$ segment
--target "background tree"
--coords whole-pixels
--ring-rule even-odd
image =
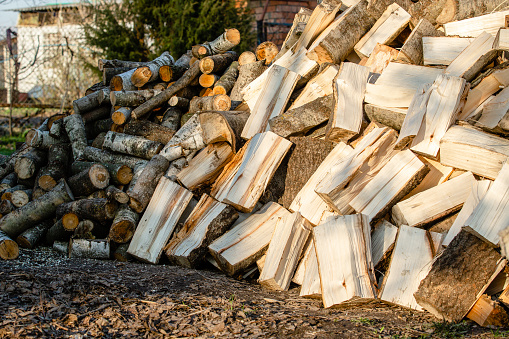
[[[251,23],[253,19],[250,13],[245,1],[225,0],[206,0],[200,1],[178,0],[124,0],[120,2],[110,2],[99,4],[93,11],[94,16],[93,23],[85,27],[86,39],[89,45],[100,52],[103,58],[142,61],[149,60],[167,49],[176,59],[193,45],[214,39],[227,28],[237,28],[241,34],[241,44],[237,47],[239,51],[248,49],[253,46],[254,36]]]

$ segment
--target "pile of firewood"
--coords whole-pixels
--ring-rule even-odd
[[[53,246],[73,257],[135,259],[156,265],[163,253],[174,264],[196,268],[211,264],[234,277],[247,277],[260,271],[258,281],[269,289],[287,290],[292,282],[301,286],[300,296],[322,298],[325,307],[349,305],[379,300],[417,310],[427,310],[441,319],[458,322],[466,316],[482,325],[508,325],[509,285],[506,255],[509,251],[509,170],[509,99],[509,61],[509,29],[505,29],[507,11],[441,24],[436,9],[443,1],[406,2],[325,0],[313,10],[301,9],[281,49],[266,41],[254,51],[238,54],[231,51],[241,40],[237,29],[228,29],[214,41],[195,46],[176,60],[167,52],[147,63],[99,59],[104,78],[84,97],[74,101],[74,115],[50,117],[43,125],[27,134],[26,143],[1,165],[0,258],[17,258],[18,245],[30,249],[40,243]]]

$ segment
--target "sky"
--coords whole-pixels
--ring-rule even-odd
[[[38,6],[49,4],[76,2],[72,0],[8,0],[0,0],[0,29],[4,30],[9,27],[13,27],[16,25],[18,13],[17,12],[7,11],[8,9],[25,8],[25,7]]]

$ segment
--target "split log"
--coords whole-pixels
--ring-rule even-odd
[[[128,253],[134,257],[145,262],[156,264],[178,221],[192,197],[192,193],[183,188],[165,177],[162,177],[158,184],[151,200],[134,234],[128,249]]]
[[[313,240],[307,259],[307,263],[305,273],[300,292],[301,297],[321,299],[322,295],[321,286],[320,276],[318,268],[318,263],[316,255],[315,246]]]
[[[122,125],[130,121],[131,115],[131,113],[133,109],[132,107],[121,107],[117,109],[111,114],[111,119],[114,123],[118,125]]]
[[[333,21],[341,7],[341,1],[333,0],[326,0],[320,2],[314,9],[303,31],[298,40],[292,48],[293,51],[297,51],[303,48],[307,49],[312,41],[314,41]]]
[[[132,91],[137,90],[137,87],[132,83],[131,78],[134,73],[137,69],[132,69],[128,71],[127,72],[116,75],[111,79],[110,84],[110,90],[113,91]]]
[[[86,196],[98,190],[106,188],[109,184],[110,176],[108,170],[103,166],[99,164],[93,164],[93,165],[79,173],[73,176],[68,179],[68,184],[75,196]]]
[[[16,172],[18,179],[30,179],[36,174],[38,170],[46,164],[47,158],[47,153],[45,150],[34,148],[33,147],[30,151],[24,154],[17,158],[14,167],[14,171]]]
[[[238,61],[234,61],[225,72],[218,81],[214,84],[213,93],[214,95],[221,94],[225,95],[230,92],[233,88],[236,82],[239,73],[238,69],[239,65]]]
[[[0,191],[11,188],[15,186],[16,186],[18,178],[17,179],[17,175],[14,171],[3,178],[0,182]]]
[[[490,299],[489,295],[483,294],[477,301],[469,312],[466,316],[469,319],[474,321],[478,324],[483,327],[494,326],[507,326],[509,323],[509,317],[505,309],[501,305],[498,301]]]
[[[447,66],[470,45],[474,38],[448,37],[422,37],[423,53],[423,65],[443,65]]]
[[[181,157],[181,158],[175,160],[171,162],[169,167],[164,176],[171,180],[172,181],[177,182],[177,176],[180,172],[187,164],[188,163],[186,158],[185,157]]]
[[[244,52],[240,54],[238,60],[239,66],[240,66],[256,62],[257,60],[256,56],[253,52],[249,51],[244,51]]]
[[[170,141],[172,136],[174,135],[175,131],[167,127],[156,124],[146,120],[135,120],[129,122],[124,129],[124,133],[131,135],[139,136],[152,141],[159,143],[166,144]]]
[[[192,191],[203,185],[211,184],[220,174],[224,167],[232,158],[233,154],[231,146],[225,142],[219,142],[217,143],[210,144],[189,162],[188,166],[177,174],[177,178],[180,183],[188,189]]]
[[[16,238],[16,242],[20,247],[30,249],[34,249],[37,244],[45,237],[47,231],[53,224],[51,219],[41,222],[33,227],[25,231]]]
[[[477,37],[486,32],[494,37],[500,28],[506,26],[505,16],[509,15],[509,11],[502,11],[467,19],[451,22],[443,24],[446,35],[450,36],[471,37]]]
[[[174,135],[170,141],[166,144],[159,154],[160,155],[165,157],[168,161],[172,161],[181,157],[186,157],[192,153],[205,147],[205,144],[203,138],[203,131],[199,122],[199,114],[194,114],[189,119]]]
[[[214,241],[209,246],[209,251],[224,272],[232,276],[254,264],[263,254],[269,245],[271,237],[275,228],[281,217],[291,215],[288,211],[276,203],[270,201],[258,211]]]
[[[258,45],[255,51],[256,58],[260,61],[263,60],[267,66],[271,64],[274,58],[275,58],[279,51],[277,45],[270,41],[266,41]]]
[[[9,236],[4,232],[0,230],[0,257],[4,260],[12,260],[16,259],[19,255],[19,250],[18,245],[16,242],[9,238]]]
[[[247,121],[241,136],[245,139],[249,139],[258,133],[267,131],[268,120],[281,114],[285,108],[291,94],[299,78],[298,74],[280,66],[274,65],[269,72],[265,83]]]
[[[370,29],[375,23],[377,18],[370,16],[367,12],[367,8],[370,2],[366,0],[362,0],[350,7],[345,11],[339,15],[337,19],[326,28],[323,32],[309,47],[307,55],[311,59],[316,61],[321,64],[325,62],[329,62],[339,64],[353,51],[354,47],[358,42]]]
[[[497,55],[497,51],[493,47],[494,37],[485,32],[480,35],[454,59],[446,69],[444,73],[450,75],[464,78],[468,81],[471,81],[482,68],[493,60]]]
[[[312,14],[312,10],[305,8],[301,7],[298,13],[296,13],[294,17],[292,26],[289,31],[285,39],[279,52],[274,59],[275,61],[284,55],[287,51],[291,49],[298,40],[300,36],[303,32]],[[240,63],[240,56],[239,61]]]
[[[311,232],[312,225],[297,212],[291,215],[283,217],[277,224],[274,230],[266,255],[265,263],[258,280],[261,285],[270,289],[281,290],[288,290],[293,275],[305,244]]]
[[[289,110],[269,120],[270,130],[283,137],[288,137],[294,135],[304,134],[313,128],[327,121],[331,115],[333,111],[332,109],[334,101],[333,95],[326,95],[328,96],[321,97],[296,108]]]
[[[166,127],[170,129],[175,133],[180,127],[180,121],[183,114],[183,113],[180,109],[173,107],[169,107],[165,112],[161,121],[161,125],[162,127]]]
[[[125,243],[129,242],[132,238],[134,234],[135,230],[140,218],[140,215],[132,210],[128,205],[120,205],[122,206],[118,209],[114,218],[110,229],[108,238],[112,240],[117,243]]]
[[[144,116],[150,112],[155,108],[159,107],[163,105],[174,95],[179,91],[188,86],[200,73],[200,69],[199,64],[194,64],[171,86],[165,90],[134,109],[131,115],[135,119],[139,119]]]
[[[407,26],[411,19],[411,15],[396,3],[392,3],[384,12],[369,31],[361,38],[354,48],[355,51],[361,58],[369,56],[375,47],[377,43],[384,44],[388,44],[394,40],[403,30]]]
[[[509,97],[509,90],[506,88],[504,88],[488,103],[484,105],[481,114],[476,123],[476,125],[488,131],[504,135],[508,134],[507,130],[509,130],[509,122],[508,124],[509,116],[506,118],[506,114],[509,109],[509,106],[507,102]]]
[[[159,69],[164,65],[170,65],[174,64],[175,60],[169,53],[170,52],[164,51],[160,56],[153,60],[147,63],[143,66],[139,67],[132,73],[131,77],[131,81],[133,85],[137,87],[143,87],[146,83],[156,81],[159,77]]]
[[[78,160],[84,156],[85,149],[87,146],[87,140],[85,132],[85,126],[83,120],[81,116],[77,114],[73,114],[64,118],[64,126],[68,136],[71,143],[73,158],[75,161]]]
[[[205,88],[212,88],[220,78],[220,76],[216,74],[202,74],[199,78],[199,85]]]
[[[199,120],[203,133],[203,139],[206,144],[209,144],[221,142],[225,142],[229,143],[234,154],[240,146],[242,141],[240,137],[242,131],[249,116],[249,112],[237,111],[226,111],[212,112],[204,112],[199,115]]]
[[[189,69],[189,63],[191,59],[192,54],[188,51],[185,53],[171,65],[164,65],[159,68],[159,76],[162,81],[166,82],[170,82],[175,81],[182,76],[187,69]]]
[[[163,144],[146,139],[142,137],[134,136],[122,133],[116,133],[111,131],[106,134],[103,146],[106,150],[122,153],[145,159],[150,159],[161,151],[163,147]]]
[[[377,43],[371,54],[368,59],[363,58],[359,65],[369,67],[372,73],[377,73],[381,75],[390,62],[398,60],[398,54],[400,57],[404,57],[404,55],[399,53],[399,51],[391,47]]]
[[[49,131],[42,131],[35,129],[31,129],[26,135],[25,140],[28,145],[33,147],[47,149],[52,145],[56,144],[61,143],[61,139],[53,137],[49,134]]]
[[[221,236],[227,231],[238,217],[238,214],[233,207],[223,204],[204,194],[187,219],[183,227],[170,241],[164,250],[170,261],[174,262],[185,267],[197,267],[204,262],[205,256],[208,252],[208,245]]]
[[[326,139],[337,142],[341,140],[346,142],[360,132],[361,126],[363,119],[363,109],[362,105],[369,73],[369,68],[351,63],[343,63],[337,75],[333,80],[334,100],[334,110],[329,120],[326,131]]]
[[[405,150],[395,155],[358,194],[358,195],[351,200],[349,204],[356,212],[364,214],[369,218],[370,222],[378,220],[398,202],[403,197],[414,188],[429,171],[426,165],[420,161],[410,150]]]
[[[457,217],[447,233],[442,244],[444,247],[448,246],[453,239],[461,230],[467,220],[486,193],[491,185],[492,181],[488,180],[480,180],[473,183],[471,191]]]
[[[434,188],[438,185],[445,183],[447,180],[451,180],[467,172],[462,171],[456,171],[451,167],[442,165],[440,162],[433,160],[420,156],[420,160],[423,161],[430,170],[428,174],[424,178],[410,193],[403,198],[403,200],[410,198],[417,194],[430,189]]]
[[[262,61],[241,65],[238,68],[239,74],[234,86],[230,94],[231,101],[241,101],[242,97],[241,93],[245,87],[262,74],[267,68]]]
[[[202,73],[209,74],[213,73],[215,74],[220,73],[227,69],[230,64],[238,59],[238,54],[232,51],[224,53],[206,57],[199,61],[199,67]]]
[[[312,236],[309,236],[307,242],[306,242],[302,251],[302,254],[292,279],[291,282],[292,282],[300,286],[302,286],[309,257],[313,244]],[[313,250],[314,252],[314,247]]]
[[[39,174],[37,182],[40,187],[45,190],[48,191],[54,188],[57,184],[60,179],[65,178],[68,172],[69,161],[70,153],[70,148],[68,144],[57,144],[51,146],[48,152],[48,166],[42,169],[40,174]]]
[[[422,87],[423,84],[432,83],[438,76],[443,74],[443,69],[437,68],[406,64],[395,62],[390,62],[375,83],[376,86],[383,85],[393,86],[395,84],[400,87],[416,90]]]
[[[397,107],[401,108],[404,107],[409,107],[413,98],[415,94],[416,90],[411,88],[394,85],[388,85],[372,84],[368,83],[366,86],[365,103],[392,108]]]
[[[506,29],[508,28],[500,28],[497,33],[495,39],[493,46],[493,48],[499,50],[508,51],[509,49],[509,30]]]
[[[380,299],[391,304],[394,304],[408,308],[422,311],[422,307],[418,305],[413,295],[417,290],[421,282],[426,276],[431,268],[431,263],[440,245],[441,234],[432,232],[429,233],[424,230],[403,225],[400,226],[398,236],[394,248],[389,268],[385,276],[383,284],[379,293]],[[438,247],[435,243],[432,239],[436,239],[438,243]]]
[[[228,111],[231,107],[231,99],[227,95],[221,94],[216,95],[204,97],[195,97],[190,101],[189,108],[189,113],[195,113],[201,111]]]
[[[186,98],[176,96],[172,96],[168,102],[169,105],[173,107],[177,107],[186,110],[189,108],[190,100]]]
[[[344,216],[330,216],[313,229],[313,234],[322,290],[322,297],[324,308],[368,302],[376,298],[375,291],[375,277],[371,259],[370,227],[368,218],[360,214]]]
[[[376,225],[374,230],[371,236],[371,244],[372,258],[373,266],[376,267],[384,261],[388,257],[389,253],[393,250],[396,239],[398,232],[398,227],[394,226],[394,225],[383,219]]]
[[[69,245],[69,258],[78,258],[101,259],[110,259],[110,245],[108,240],[100,239],[95,240],[83,239],[71,239]]]
[[[199,59],[212,55],[225,53],[240,43],[240,32],[234,28],[229,28],[231,29],[226,29],[224,33],[211,42],[198,45],[193,47],[192,51],[194,56]]]
[[[476,129],[462,126],[451,126],[440,142],[440,162],[445,165],[472,172],[478,175],[494,180],[509,156],[508,145],[509,147],[509,140],[480,131]]]
[[[462,320],[487,288],[489,284],[507,264],[507,260],[503,259],[491,246],[475,236],[465,231],[461,231],[444,251],[433,262],[430,272],[421,282],[417,291],[413,294],[419,305],[438,318],[453,322],[458,322]]]
[[[112,185],[109,185],[104,191],[106,197],[110,200],[114,200],[121,204],[125,204],[129,202],[129,196],[123,191]]]
[[[28,189],[24,190],[17,190],[13,192],[10,200],[16,208],[19,208],[25,205],[31,200],[32,200],[32,189]]]
[[[423,37],[437,37],[445,35],[436,29],[426,18],[422,18],[417,24],[412,31],[401,48],[399,54],[398,59],[409,60],[412,64],[423,65]]]
[[[146,165],[132,188],[131,186],[127,192],[130,198],[130,206],[136,213],[141,213],[149,203],[160,180],[169,166],[170,162],[164,157],[156,154]]]
[[[232,205],[241,211],[246,212],[251,212],[280,163],[291,146],[291,142],[271,132],[264,132],[266,133],[257,134],[236,154],[232,160],[225,168],[220,176],[216,181],[212,189],[211,195],[219,201],[227,203]]]

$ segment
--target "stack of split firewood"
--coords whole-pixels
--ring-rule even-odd
[[[349,1],[325,0],[313,10],[301,9],[281,49],[266,41],[254,51],[238,54],[230,50],[241,41],[237,29],[228,29],[214,41],[195,46],[176,60],[167,52],[147,63],[112,60],[98,60],[105,79],[86,96],[74,101],[74,115],[50,117],[43,125],[27,134],[26,143],[1,165],[0,256],[5,259],[17,257],[19,247],[34,248],[38,243],[52,245],[74,257],[135,259],[156,265],[164,253],[171,263],[196,268],[211,264],[234,277],[249,277],[259,272],[259,283],[271,289],[287,290],[292,282],[301,286],[300,296],[321,298],[325,307],[350,305],[378,300],[417,310],[427,310],[441,319],[455,322],[467,317],[483,325],[508,325],[509,285],[506,266],[509,243],[509,141],[509,60],[509,29],[505,29],[507,11],[447,22],[458,17],[455,1]]]

